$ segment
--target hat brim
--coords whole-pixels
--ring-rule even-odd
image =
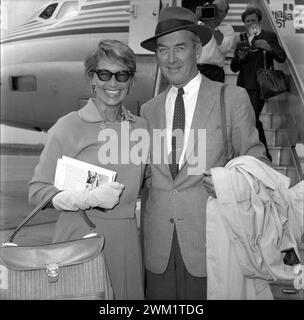
[[[177,31],[182,30],[186,30],[190,31],[194,33],[200,38],[202,45],[203,46],[209,42],[212,36],[212,33],[209,28],[206,27],[202,25],[192,24],[194,25],[182,26],[175,28],[173,28],[164,32],[158,34],[141,42],[140,45],[145,49],[155,52],[156,50],[156,40],[160,37],[167,34]]]

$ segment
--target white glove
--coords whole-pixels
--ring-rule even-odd
[[[79,209],[84,210],[88,209],[90,207],[88,203],[86,201],[86,191],[84,192],[65,190],[56,195],[52,200],[53,205],[57,210],[78,211]]]
[[[112,209],[115,205],[119,203],[119,199],[120,195],[124,188],[124,185],[117,182],[111,182],[99,186],[87,192],[86,201],[89,205],[91,207],[101,207],[107,209]]]
[[[112,209],[119,201],[119,197],[124,187],[125,186],[117,182],[109,182],[90,190],[86,190],[83,192],[66,190],[59,193],[52,199],[53,205],[57,210],[79,211],[79,209],[84,210],[88,209],[91,207],[96,207],[98,206],[107,209]]]

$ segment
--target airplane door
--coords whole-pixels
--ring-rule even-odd
[[[130,15],[129,43],[129,45],[133,50],[137,54],[151,54],[151,52],[144,49],[140,46],[140,42],[154,35],[155,29],[157,23],[161,0],[130,0],[130,7],[128,11]]]

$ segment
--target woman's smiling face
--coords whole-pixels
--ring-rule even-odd
[[[128,93],[131,86],[132,80],[132,76],[125,82],[121,82],[117,81],[114,75],[107,81],[101,81],[98,77],[96,73],[94,73],[93,79],[96,86],[96,99],[98,103],[107,107],[111,107],[120,106],[122,102]],[[114,73],[121,71],[130,71],[126,65],[120,65],[104,58],[99,60],[98,64],[96,69],[103,70],[107,70]]]

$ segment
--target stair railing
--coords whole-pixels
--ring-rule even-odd
[[[287,58],[286,62],[289,70],[290,71],[303,106],[304,104],[304,86],[298,71],[292,59],[290,59],[291,55],[289,49],[280,33],[277,28],[272,18],[271,10],[265,0],[251,0],[252,4],[256,7],[262,9],[263,14],[264,12],[268,16],[263,18],[267,18],[270,24],[273,31],[275,31],[278,36],[280,43],[286,52]],[[297,153],[295,149],[295,146],[290,143],[289,137],[287,132],[286,139],[291,156],[292,161],[295,168],[298,181],[302,181],[304,178],[302,167]],[[274,97],[276,104],[279,104],[278,100]],[[292,119],[293,117],[292,113],[291,115]]]

